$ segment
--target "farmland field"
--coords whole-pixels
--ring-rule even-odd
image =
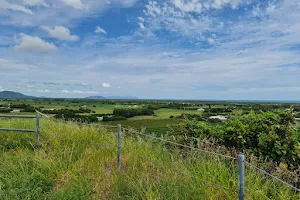
[[[51,134],[66,135],[70,134],[70,138],[80,138],[82,132],[85,139],[89,138],[94,141],[97,134],[88,136],[89,132],[95,132],[95,129],[82,129],[73,123],[64,126],[64,121],[81,122],[94,125],[114,125],[121,124],[123,128],[133,129],[139,131],[170,139],[181,144],[192,145],[212,151],[220,151],[236,155],[238,150],[250,155],[262,167],[268,169],[277,176],[295,186],[299,188],[299,176],[297,172],[299,165],[300,124],[295,119],[300,117],[300,104],[292,103],[215,102],[139,100],[108,100],[36,99],[34,100],[0,100],[0,113],[4,114],[25,115],[36,115],[36,111],[43,114],[42,116],[57,119],[46,122],[42,119],[42,131],[48,134],[42,136],[42,140],[46,140],[45,145],[61,143],[50,136]],[[61,172],[47,171],[52,177],[44,177],[48,188],[42,189],[49,192],[44,198],[59,199],[67,194],[73,193],[77,195],[82,195],[82,199],[89,197],[85,191],[91,191],[91,187],[81,187],[82,183],[95,184],[94,180],[86,180],[84,176],[72,172],[75,180],[71,181],[72,186],[61,186],[66,192],[56,192],[56,184],[61,184],[64,174],[68,172],[68,166],[72,165],[77,170],[77,163],[68,157],[75,144],[73,142],[73,147],[70,143],[66,149],[68,155],[64,155],[57,146],[53,146],[55,152],[63,156],[67,156],[70,161],[65,164],[62,156],[60,162],[67,167],[62,169],[60,165],[52,165]],[[297,194],[272,182],[262,182],[255,172],[249,172],[248,177],[254,184],[246,186],[255,192],[247,192],[255,199],[289,199],[298,199]],[[22,149],[22,154],[25,158],[24,162],[30,162],[34,160],[43,165],[44,161],[41,156],[33,157],[28,152],[28,146],[34,146],[33,136],[15,133],[12,137],[7,133],[1,135],[0,148],[8,159],[15,159],[6,149]],[[227,165],[220,164],[221,170],[210,165],[216,161],[198,158],[205,164],[198,169],[203,169],[208,166],[213,169],[212,174],[216,171],[221,171],[221,180],[217,179],[225,184],[234,185],[227,177],[227,167],[232,167],[233,164]],[[35,125],[34,121],[6,120],[1,120],[1,127],[27,128],[34,129]],[[113,187],[107,190],[120,192],[123,188],[127,189],[116,171]],[[150,192],[149,197],[153,198],[160,197],[164,198],[170,195],[169,191],[161,193],[156,190]],[[209,195],[203,199],[218,197],[233,199],[232,195],[217,192],[215,197]],[[136,177],[131,177],[131,175],[123,174],[127,181],[135,184]],[[15,194],[6,189],[4,199],[10,199]],[[27,195],[34,197],[40,193],[36,191],[32,193],[25,193],[19,194],[23,197]],[[151,146],[147,155],[151,155],[152,148],[162,148],[153,146],[152,142],[142,144]],[[29,172],[25,171],[20,181],[26,181]],[[111,166],[116,161],[111,160],[102,164]],[[134,185],[134,193],[139,193],[141,188]],[[24,188],[40,189],[24,183]],[[129,148],[134,149],[135,141],[133,137]],[[185,151],[177,157],[183,158],[190,151]],[[0,174],[5,175],[12,172],[0,170]],[[12,184],[16,184],[19,180],[16,174]],[[212,117],[220,116],[225,117],[225,121]],[[92,152],[96,151],[95,147],[91,147],[87,152]],[[12,160],[2,165],[10,165],[16,161]],[[182,194],[181,188],[176,188],[178,195]],[[194,156],[190,154],[191,158],[188,163],[193,163]],[[94,174],[94,165],[88,173]],[[129,154],[125,162],[131,163]],[[185,192],[195,195],[195,190]],[[194,182],[190,180],[185,180],[188,185]],[[108,130],[116,134],[116,128]],[[83,147],[75,146],[80,150],[85,151]],[[114,199],[118,199],[110,194],[105,194]],[[279,193],[270,191],[274,187]],[[56,159],[54,151],[51,159]],[[89,163],[84,158],[81,162]],[[152,173],[148,168],[146,164],[147,172]],[[103,155],[96,155],[104,159]],[[174,177],[169,174],[167,178]],[[102,181],[96,183],[103,185]],[[261,190],[262,185],[267,186]],[[202,195],[207,195],[203,190]],[[103,128],[102,132],[108,132]],[[96,174],[100,177],[104,174]],[[6,183],[9,179],[3,179]],[[150,181],[150,187],[154,187]],[[197,165],[191,164],[192,168]],[[92,154],[90,159],[94,159]],[[59,183],[54,182],[59,179]],[[54,126],[55,122],[58,127]]]

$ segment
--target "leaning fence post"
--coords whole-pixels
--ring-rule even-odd
[[[39,150],[40,148],[40,115],[38,115],[40,114],[36,115],[36,149]]]
[[[118,140],[118,159],[117,157],[118,161],[117,159],[118,170],[122,169],[121,168],[121,124],[118,124],[118,132],[117,136]]]
[[[244,200],[244,164],[245,156],[243,154],[239,154],[238,157],[238,188],[239,200]]]

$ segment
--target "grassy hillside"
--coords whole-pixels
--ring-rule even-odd
[[[72,124],[49,121],[41,119],[41,141],[42,147],[40,151],[34,150],[35,142],[34,134],[7,132],[0,132],[0,199],[73,199],[186,199],[237,199],[237,193],[202,182],[199,178],[222,185],[237,191],[237,180],[236,161],[229,160],[193,151],[183,153],[180,149],[164,145],[158,142],[128,134],[123,133],[122,168],[119,172],[116,168],[117,147],[115,129],[107,129],[92,127],[84,127]],[[296,200],[300,199],[300,194],[295,193],[283,185],[267,178],[263,179],[259,174],[246,168],[246,196],[251,199],[291,199]],[[34,128],[34,120],[0,120],[0,127]],[[153,160],[156,164],[148,161]]]

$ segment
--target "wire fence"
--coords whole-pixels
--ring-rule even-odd
[[[71,122],[83,126],[93,126],[107,128],[114,128],[117,134],[117,141],[115,145],[111,144],[103,143],[101,144],[89,141],[79,140],[73,140],[58,136],[57,134],[52,134],[52,136],[61,141],[71,142],[76,143],[80,145],[88,145],[99,146],[109,148],[117,148],[117,168],[121,170],[122,149],[125,153],[127,152],[133,154],[135,157],[150,163],[158,167],[170,170],[174,173],[192,178],[205,184],[234,193],[238,195],[239,200],[245,199],[250,199],[248,195],[247,197],[244,192],[245,191],[244,186],[245,182],[244,175],[244,169],[245,165],[262,173],[273,180],[281,183],[288,187],[296,192],[300,192],[300,189],[299,189],[283,180],[252,164],[244,161],[244,155],[240,154],[238,158],[231,156],[218,153],[206,150],[175,142],[159,137],[149,134],[144,133],[134,130],[125,128],[121,128],[121,125],[116,126],[108,125],[99,125],[101,124],[93,125],[85,123],[81,123]],[[163,163],[158,162],[144,156],[134,151],[127,148],[122,148],[122,130],[124,134],[125,133],[129,133],[145,137],[168,144],[191,150],[196,151],[215,156],[232,160],[233,161],[237,161],[238,164],[236,168],[238,172],[238,177],[235,178],[238,179],[238,188],[234,188],[230,187],[208,180],[202,178],[194,175],[189,174],[183,171],[169,166]],[[42,116],[47,119],[51,119],[52,118],[42,113],[38,112]]]

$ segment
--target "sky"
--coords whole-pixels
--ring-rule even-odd
[[[9,90],[31,95],[49,97],[123,96],[134,96],[146,99],[194,99],[233,100],[300,100],[300,0],[130,0],[0,0],[0,91]]]

